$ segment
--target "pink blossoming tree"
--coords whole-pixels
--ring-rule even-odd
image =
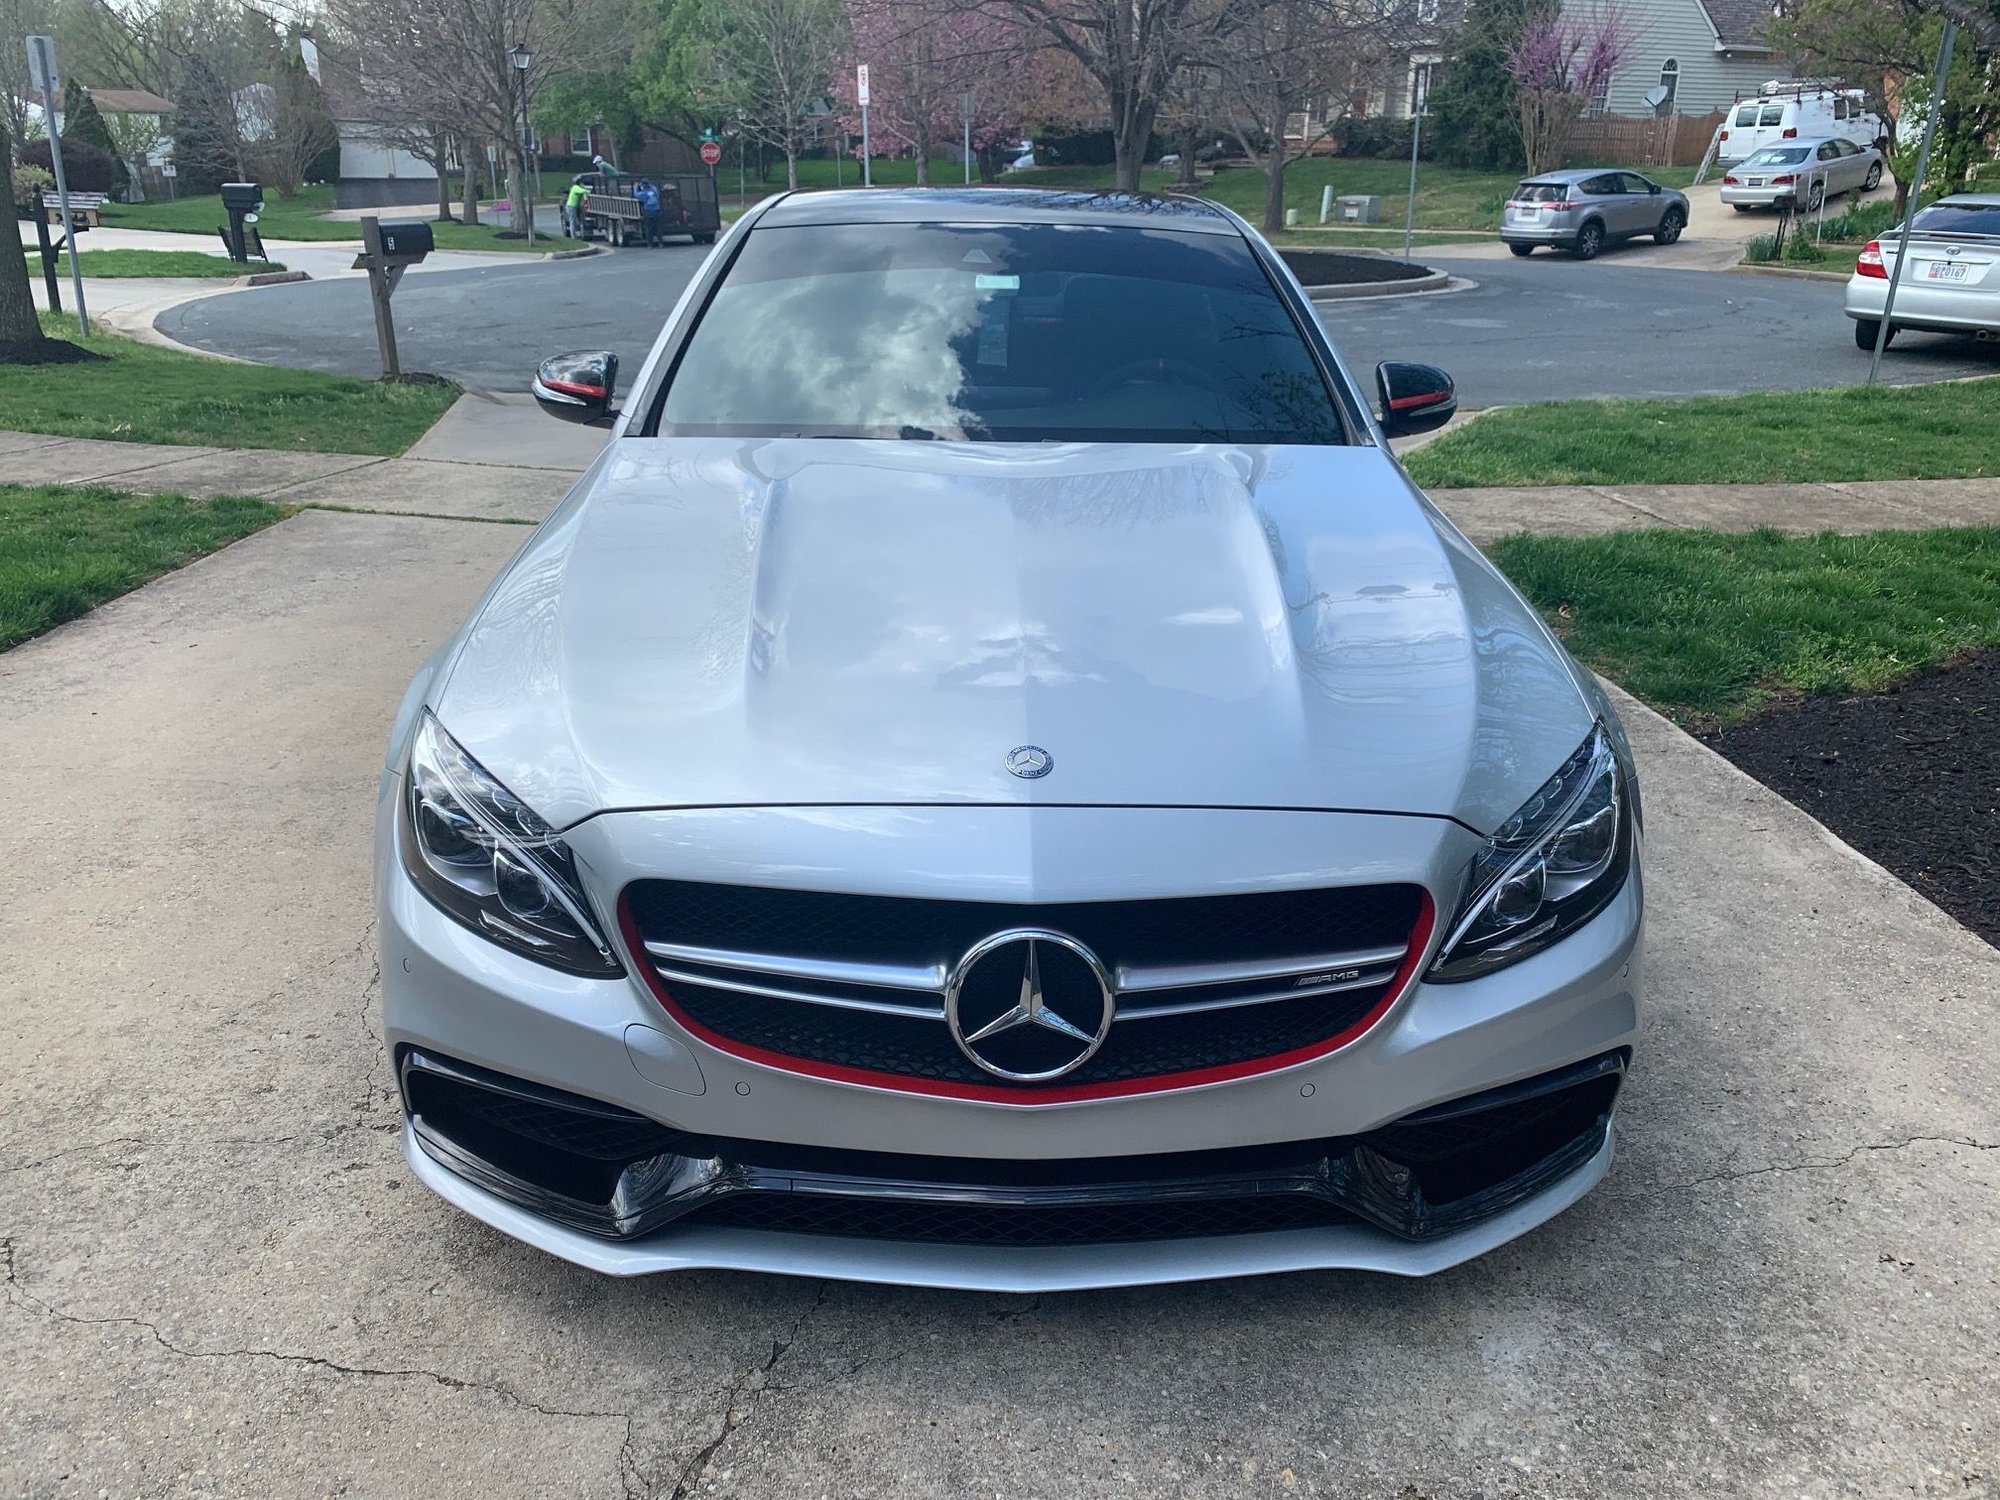
[[[955,153],[962,141],[966,100],[971,104],[971,140],[983,179],[991,177],[1002,145],[1019,139],[1030,122],[1040,60],[1021,28],[1002,15],[935,0],[848,0],[851,55],[836,77],[835,106],[841,130],[859,136],[862,117],[855,94],[855,64],[870,66],[870,131],[875,152],[908,150],[914,155],[918,183],[928,183],[933,156]]]
[[[1592,100],[1602,98],[1630,49],[1630,30],[1622,12],[1614,7],[1584,14],[1540,7],[1532,8],[1508,57],[1508,69],[1517,89],[1520,133],[1531,175],[1560,167],[1579,120]]]

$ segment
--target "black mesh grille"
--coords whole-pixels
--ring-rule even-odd
[[[689,1215],[684,1222],[798,1233],[900,1241],[1011,1246],[1048,1246],[1190,1238],[1328,1226],[1352,1222],[1352,1217],[1335,1204],[1303,1194],[1158,1203],[1012,1206],[889,1201],[768,1193],[722,1199]]]
[[[1009,927],[1036,926],[1063,932],[1090,946],[1107,965],[1224,962],[1374,947],[1405,942],[1414,924],[1423,893],[1413,884],[1130,901],[1021,905],[827,893],[663,881],[639,881],[626,890],[632,914],[644,939],[775,954],[923,965],[953,962],[979,939]]]
[[[753,1046],[800,1059],[937,1081],[992,1084],[998,1081],[965,1058],[942,1021],[841,1010],[674,983],[666,986],[675,1003],[703,1027]],[[1045,1087],[1069,1087],[1216,1067],[1276,1055],[1337,1035],[1363,1017],[1383,994],[1380,987],[1181,1016],[1129,1019],[1113,1026],[1101,1050],[1082,1068]],[[1013,1085],[1031,1091],[1037,1085]]]
[[[1408,942],[1423,899],[1419,886],[1399,885],[1140,901],[1018,906],[649,881],[634,883],[626,898],[642,939],[797,957],[918,965],[951,964],[978,940],[1010,927],[1037,926],[1068,934],[1089,946],[1108,967],[1256,961],[1394,946]],[[820,1063],[941,1082],[990,1085],[997,1081],[967,1059],[938,1020],[861,1012],[760,997],[682,980],[665,985],[674,1005],[708,1031],[772,1053]],[[1043,1087],[1085,1086],[1245,1063],[1314,1045],[1353,1027],[1380,1001],[1385,985],[1178,1016],[1127,1016],[1085,1067]]]

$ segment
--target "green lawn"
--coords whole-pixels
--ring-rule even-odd
[[[1366,158],[1311,157],[1291,164],[1286,173],[1286,206],[1300,210],[1302,225],[1317,225],[1322,188],[1332,186],[1336,197],[1353,194],[1382,196],[1384,234],[1394,227],[1398,246],[1408,187],[1408,162]],[[1522,174],[1471,172],[1422,162],[1419,169],[1416,224],[1421,228],[1497,232],[1501,207]],[[1255,223],[1262,219],[1265,179],[1253,165],[1237,164],[1201,178],[1194,191],[1227,205]],[[1006,173],[1000,185],[1110,189],[1114,176],[1111,166],[1054,166]],[[876,186],[903,185],[915,182],[914,159],[876,160],[873,173]],[[827,158],[800,162],[800,188],[815,190],[835,187],[836,164]],[[1141,188],[1154,192],[1177,191],[1178,169],[1151,167],[1142,172]],[[931,162],[933,184],[961,184],[964,170],[953,156]],[[1666,185],[1684,187],[1692,180],[1694,168],[1647,169],[1645,174]],[[746,179],[751,197],[780,190],[784,181],[781,161],[766,184]],[[842,186],[859,186],[858,164],[845,160],[838,165]],[[734,194],[733,162],[726,161],[718,173],[719,189]]]
[[[1578,658],[1661,710],[1684,721],[1741,718],[1773,696],[1874,690],[2000,639],[2000,527],[1795,538],[1768,531],[1744,535],[1656,530],[1577,538],[1516,536],[1488,548],[1495,563],[1534,601]]]
[[[1855,387],[1676,400],[1605,400],[1538,404],[1498,410],[1410,454],[1406,466],[1421,485],[1439,487],[1607,484],[1825,482],[1910,478],[1979,477],[2000,473],[2000,379],[1902,387]],[[1847,342],[1845,326],[1827,328],[1827,337]]]
[[[228,278],[287,269],[280,263],[253,262],[247,266],[238,265],[222,255],[196,251],[165,251],[134,249],[81,250],[78,257],[82,274],[89,277],[108,278],[170,277]]]
[[[333,220],[319,217],[334,206],[332,187],[320,185],[304,188],[296,199],[285,200],[274,191],[269,192],[257,228],[267,240],[336,241],[359,242],[360,225],[352,219]],[[106,204],[103,210],[103,222],[111,227],[204,235],[219,247],[217,228],[228,220],[218,195],[138,204]],[[528,251],[525,241],[498,239],[499,222],[472,226],[433,223],[434,239],[438,249],[510,251]],[[436,205],[420,204],[382,211],[382,217],[432,221]],[[562,247],[540,236],[534,248],[535,254]]]
[[[87,363],[30,367],[0,365],[0,429],[141,442],[395,455],[403,452],[440,417],[460,393],[455,386],[388,385],[360,379],[210,359],[97,332],[85,346],[105,358]],[[43,314],[44,332],[75,342],[75,324],[65,315]]]
[[[0,485],[0,651],[83,614],[95,606],[268,525],[286,514],[283,507],[261,499],[238,497],[198,500],[179,495],[132,496],[110,488]]]

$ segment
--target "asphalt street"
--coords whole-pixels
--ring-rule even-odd
[[[1639,244],[1586,264],[1542,254],[1526,262],[1425,257],[1477,285],[1463,291],[1330,304],[1322,315],[1362,379],[1377,360],[1396,358],[1435,362],[1454,374],[1466,407],[1597,396],[1675,396],[1849,384],[1864,379],[1868,358],[1854,347],[1838,282],[1727,272],[1653,268],[1645,263],[1650,247]],[[404,368],[445,374],[476,390],[519,391],[545,355],[579,348],[611,348],[633,375],[665,317],[707,251],[693,246],[627,250],[580,262],[532,263],[407,276],[393,301]],[[156,319],[160,331],[193,346],[263,362],[367,376],[379,369],[364,281],[345,277],[214,296],[173,307]],[[1886,361],[1886,377],[1902,383],[2000,372],[2000,345],[1905,333]]]

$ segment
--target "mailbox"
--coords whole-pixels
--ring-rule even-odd
[[[420,261],[434,249],[434,233],[430,223],[421,221],[381,223],[380,230],[381,255],[388,260],[403,262]]]
[[[233,213],[258,213],[264,208],[261,184],[246,182],[234,182],[221,184],[220,193],[223,206]]]

